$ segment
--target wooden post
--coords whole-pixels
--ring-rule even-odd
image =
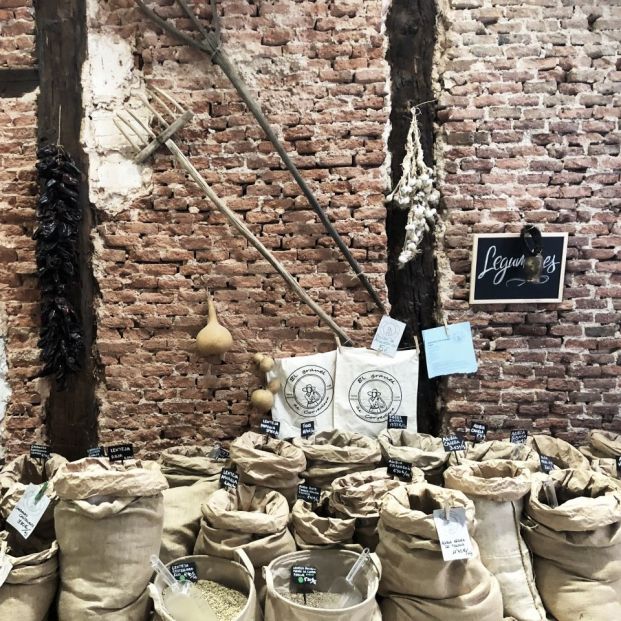
[[[71,302],[81,318],[86,353],[80,371],[70,377],[64,390],[60,392],[51,377],[51,390],[46,410],[46,421],[48,441],[52,450],[72,459],[85,457],[87,447],[97,446],[97,411],[95,399],[95,382],[93,357],[91,352],[94,336],[94,280],[91,265],[91,250],[90,232],[95,218],[88,199],[88,159],[79,140],[83,113],[81,75],[82,67],[86,54],[86,3],[82,0],[35,0],[35,14],[40,90],[38,105],[38,139],[40,145],[57,142],[63,145],[72,156],[83,173],[80,192],[83,213],[79,241],[80,286],[71,294]]]

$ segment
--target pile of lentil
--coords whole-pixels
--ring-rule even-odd
[[[246,605],[247,601],[247,596],[241,592],[235,589],[227,587],[216,582],[208,580],[200,580],[194,584],[196,594],[205,600],[213,610],[219,621],[234,621],[242,611]]]

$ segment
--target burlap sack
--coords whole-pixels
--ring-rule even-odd
[[[564,440],[541,434],[528,437],[527,444],[537,451],[541,455],[547,455],[559,469],[573,468],[586,469],[590,469],[589,461],[579,450]]]
[[[214,447],[190,446],[178,446],[165,449],[161,454],[159,460],[162,472],[166,478],[170,488],[192,485],[200,480],[214,481],[215,486],[214,490],[218,488],[219,476],[223,467],[228,467],[229,461],[213,459],[210,455]]]
[[[158,469],[145,469],[139,460],[126,465],[109,464],[105,459],[90,458],[66,464],[59,469],[55,479],[55,489],[60,499],[55,510],[55,522],[60,552],[61,584],[58,612],[59,621],[146,621],[149,609],[149,598],[146,590],[152,574],[150,556],[159,552],[163,521],[163,506],[162,491],[167,488],[166,480]]]
[[[193,562],[196,566],[199,580],[209,580],[244,593],[247,597],[247,602],[243,610],[231,621],[259,621],[261,617],[254,582],[255,572],[246,554],[241,550],[231,551],[231,559],[202,555],[190,555],[175,560],[179,562]],[[155,610],[152,621],[178,621],[166,611],[163,599],[163,594],[165,586],[161,577],[157,576],[155,582],[149,585],[149,593],[154,603]]]
[[[621,434],[617,434],[612,432],[599,430],[592,430],[589,434],[589,445],[584,447],[580,447],[580,451],[589,461],[592,469],[617,479],[621,479],[621,470],[618,465],[618,460],[621,455]]]
[[[293,440],[293,444],[303,450],[306,460],[306,469],[303,475],[307,482],[311,485],[323,488],[329,487],[335,479],[351,473],[371,470],[377,467],[381,460],[381,454],[378,442],[374,439],[357,433],[333,430],[318,433],[307,439],[297,438]]]
[[[390,429],[379,433],[378,440],[381,448],[383,459],[387,463],[388,459],[396,459],[407,462],[422,470],[427,481],[433,484],[441,485],[443,481],[442,476],[450,455],[444,450],[442,439],[426,434],[413,432],[408,430]]]
[[[603,621],[621,619],[621,491],[608,476],[582,469],[553,470],[550,477],[554,484],[559,505],[556,509],[547,504],[543,481],[536,479],[533,483],[530,500],[527,506],[524,527],[525,538],[534,555],[535,574],[538,588],[546,608],[559,621]]]
[[[377,526],[379,518],[379,511],[384,495],[389,491],[405,483],[388,474],[387,468],[380,468],[366,472],[355,473],[336,479],[332,486],[329,501],[330,510],[338,517],[355,519],[356,523],[354,535],[354,541],[364,548],[368,547],[371,551],[375,550],[378,541]],[[413,482],[424,481],[424,476],[420,469],[412,468]]]
[[[478,443],[467,442],[467,451],[459,453],[459,462],[481,462],[491,460],[500,460],[524,462],[528,469],[532,472],[538,472],[540,469],[540,462],[538,453],[530,446],[523,444],[519,444],[501,440],[493,440],[484,442]],[[451,453],[449,459],[449,465],[459,465],[454,453]]]
[[[20,555],[36,554],[43,550],[48,549],[56,538],[54,530],[54,509],[56,502],[56,497],[54,493],[54,484],[52,480],[59,467],[68,461],[63,457],[57,454],[52,454],[50,458],[44,461],[25,455],[21,455],[7,464],[0,474],[0,523],[4,528],[13,529],[5,525],[5,521],[17,503],[21,498],[28,484],[40,485],[47,482],[48,486],[45,493],[51,500],[45,512],[30,537],[20,543]]]
[[[462,491],[474,503],[477,523],[476,538],[482,562],[498,580],[501,589],[505,616],[514,616],[519,621],[546,621],[546,613],[536,588],[530,553],[520,532],[520,520],[525,498],[531,488],[531,473],[522,462],[513,462],[497,460],[449,467],[444,474],[446,488]]]
[[[306,460],[301,449],[286,441],[273,438],[253,432],[246,432],[230,444],[230,456],[232,463],[236,465],[242,483],[273,489],[281,493],[287,500],[291,507],[295,501],[297,493],[297,485],[302,482],[300,476],[306,467]]]
[[[335,579],[346,576],[360,554],[343,550],[305,550],[282,556],[272,562],[265,570],[267,593],[265,608],[265,621],[381,621],[382,617],[375,597],[381,573],[381,565],[376,556],[372,555],[372,563],[368,563],[358,574],[353,583],[363,596],[363,601],[359,604],[339,610],[321,608],[313,608],[292,601],[286,597],[290,590],[291,569],[292,565],[305,565],[317,568],[317,592],[328,592]]]
[[[380,513],[378,555],[382,563],[383,571],[379,592],[385,598],[382,602],[383,621],[417,621],[458,619],[462,621],[499,621],[503,618],[502,599],[498,583],[480,561],[476,541],[472,541],[475,556],[471,559],[444,562],[433,517],[433,510],[449,507],[465,507],[469,534],[472,538],[475,528],[473,503],[459,491],[446,489],[424,483],[395,488],[385,496]]]
[[[38,552],[22,556],[16,546],[5,555],[13,566],[4,583],[0,588],[0,619],[10,621],[46,621],[58,588],[58,543],[54,540],[48,548]],[[9,533],[2,533],[2,539],[12,539]]]
[[[219,487],[219,480],[204,479],[197,482],[192,485],[182,486],[164,490],[163,495],[164,512],[163,531],[160,552],[160,558],[162,562],[167,563],[177,558],[192,554],[200,526],[200,522],[202,515],[201,506]]]
[[[320,502],[314,505],[308,502],[299,500],[294,504],[291,515],[293,536],[298,550],[319,549],[332,549],[336,548],[362,552],[362,547],[358,544],[352,543],[355,530],[355,518],[340,518],[335,516],[329,505],[329,493],[324,492],[321,497]]]
[[[200,530],[194,549],[194,554],[230,558],[232,550],[241,548],[247,555],[255,569],[255,581],[258,592],[263,585],[262,567],[270,563],[274,558],[295,550],[295,542],[287,527],[289,520],[289,509],[286,499],[279,493],[273,490],[240,484],[235,490],[222,489],[212,494],[202,507],[202,516]]]

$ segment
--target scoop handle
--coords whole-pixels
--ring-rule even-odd
[[[549,478],[543,482],[544,491],[549,505],[549,506],[556,509],[559,505],[554,484],[551,478]]]
[[[351,584],[353,580],[362,567],[366,564],[370,557],[370,548],[365,548],[360,555],[348,573],[346,577],[346,581]]]
[[[177,592],[181,591],[180,585],[168,569],[156,555],[151,555],[150,560],[151,567],[155,570],[158,575],[163,579],[167,586]]]

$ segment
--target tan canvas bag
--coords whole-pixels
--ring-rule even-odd
[[[537,453],[549,456],[553,462],[559,469],[574,468],[578,468],[590,470],[589,460],[576,448],[564,440],[545,435],[533,435],[528,438],[527,444],[537,451]]]
[[[528,469],[532,472],[540,472],[540,462],[538,453],[531,447],[525,444],[519,444],[501,440],[492,440],[484,442],[478,443],[467,442],[467,451],[459,453],[459,461],[464,461],[481,462],[491,460],[502,460],[516,462],[524,462]],[[449,458],[449,465],[458,465],[458,461],[452,452]]]
[[[553,470],[549,477],[554,485],[559,504],[555,509],[548,505],[542,479],[534,481],[526,513],[524,532],[526,540],[534,555],[534,566],[537,585],[546,608],[559,621],[599,621],[621,619],[621,492],[614,481],[602,474],[582,469]]]
[[[232,463],[236,465],[242,483],[273,489],[281,493],[292,506],[296,499],[297,487],[302,481],[300,476],[306,467],[306,460],[303,451],[299,448],[288,442],[253,432],[246,432],[230,444],[230,456]]]
[[[580,451],[590,461],[591,467],[595,470],[617,479],[621,479],[621,471],[618,466],[618,458],[621,457],[621,434],[617,434],[612,432],[599,430],[592,430],[589,434],[589,445],[585,447],[580,447]]]
[[[55,481],[55,489],[60,499],[54,512],[60,553],[61,586],[58,612],[60,621],[146,621],[149,609],[147,587],[152,574],[150,555],[159,553],[163,522],[163,506],[162,491],[167,488],[166,480],[157,468],[144,469],[140,461],[134,461],[126,466],[110,464],[104,459],[89,458],[66,464],[59,469]]]
[[[478,463],[470,463],[448,468],[444,474],[446,487],[460,491],[473,501],[477,523],[476,538],[482,562],[498,580],[501,589],[505,615],[512,615],[519,621],[546,621],[546,613],[537,590],[529,551],[520,533],[520,520],[525,498],[531,487],[531,474],[523,462],[514,462],[498,460],[490,460]]]
[[[293,440],[294,445],[300,448],[304,453],[307,465],[303,476],[309,484],[323,489],[329,487],[336,478],[355,472],[372,470],[378,466],[381,460],[381,453],[379,444],[375,439],[356,433],[337,430],[319,432],[307,439],[297,438]]]
[[[265,576],[267,591],[265,609],[265,621],[381,621],[382,617],[375,597],[381,573],[381,565],[376,556],[372,555],[373,563],[368,564],[357,576],[354,583],[357,589],[363,594],[364,600],[358,605],[339,610],[312,608],[292,601],[283,595],[289,591],[291,569],[292,565],[307,565],[317,568],[317,591],[327,592],[337,577],[345,577],[360,554],[351,551],[341,550],[307,550],[284,555],[274,560],[265,570]]]
[[[462,621],[499,621],[503,618],[501,593],[497,582],[480,560],[476,543],[472,540],[475,556],[470,559],[444,562],[433,517],[433,510],[449,507],[463,507],[466,511],[468,530],[471,536],[475,533],[474,504],[461,492],[422,483],[394,488],[386,495],[382,504],[378,529],[379,535],[378,555],[382,563],[383,571],[379,592],[383,596],[382,613],[384,621],[417,621],[458,619]]]
[[[193,562],[196,566],[199,580],[209,580],[244,593],[247,597],[247,602],[240,614],[231,621],[260,621],[261,617],[254,582],[255,575],[253,567],[243,550],[236,550],[231,553],[231,559],[201,555],[191,555],[176,559],[176,562]],[[149,593],[154,603],[155,611],[153,621],[178,621],[169,614],[164,605],[163,598],[164,585],[162,579],[158,576],[153,584],[149,584]]]
[[[46,621],[57,591],[59,579],[58,570],[58,546],[55,540],[47,549],[23,556],[19,555],[17,550],[7,553],[8,559],[13,566],[4,583],[0,588],[0,619],[8,621]],[[4,537],[8,537],[9,533],[3,533]]]
[[[381,448],[383,459],[387,463],[388,459],[396,459],[410,463],[423,471],[426,480],[431,483],[441,485],[443,480],[442,474],[447,465],[449,454],[445,450],[441,439],[427,434],[397,429],[387,429],[379,434],[378,439]]]
[[[192,485],[199,481],[208,480],[214,482],[214,491],[218,488],[219,478],[222,467],[228,467],[228,461],[215,459],[210,456],[215,447],[191,446],[176,446],[164,450],[161,454],[159,460],[162,472],[166,478],[170,488]]]

